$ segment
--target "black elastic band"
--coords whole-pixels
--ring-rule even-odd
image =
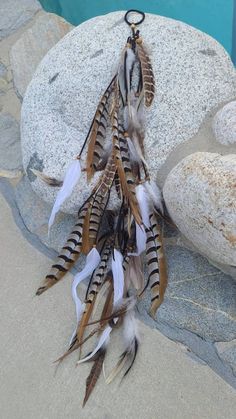
[[[137,25],[136,26],[140,24],[144,21],[145,17],[145,13],[139,10],[131,9],[127,11],[124,18],[125,22],[130,26],[133,24]],[[132,21],[131,23],[128,19],[128,15],[131,13],[136,13],[141,15],[142,16],[141,19],[137,22]]]

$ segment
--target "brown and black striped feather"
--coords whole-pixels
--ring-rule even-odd
[[[154,75],[151,62],[147,52],[144,46],[143,47],[142,39],[138,38],[136,42],[137,46],[137,51],[139,60],[140,60],[142,79],[144,94],[144,102],[146,107],[152,106],[151,105],[154,98],[155,90],[155,82]]]
[[[81,209],[79,213],[78,219],[64,246],[63,247],[54,264],[53,264],[49,273],[46,277],[42,285],[37,289],[36,295],[41,295],[41,294],[61,280],[74,264],[78,258],[82,250],[82,234],[84,221],[89,205],[88,201]]]
[[[152,294],[150,312],[151,316],[154,317],[157,310],[163,301],[164,297],[165,290],[167,285],[167,273],[165,261],[164,251],[160,228],[158,224],[156,216],[151,213],[150,218],[151,227],[148,229],[146,229],[147,238],[146,247],[146,255],[148,270],[148,279],[146,287],[149,285],[151,289]]]
[[[111,96],[112,92],[114,88],[115,77],[110,84],[103,95],[98,105],[93,121],[88,140],[89,141],[87,155],[87,165],[86,163],[87,171],[87,177],[89,181],[97,169],[98,164],[102,156],[103,151],[104,147],[104,142],[108,120],[108,110],[109,100]]]

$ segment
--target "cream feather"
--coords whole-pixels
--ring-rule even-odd
[[[123,265],[123,257],[121,253],[116,249],[114,249],[114,256],[112,259],[112,270],[113,276],[114,296],[114,305],[118,303],[117,302],[123,298],[124,286],[124,273],[122,263]]]
[[[140,256],[140,254],[144,252],[146,248],[146,234],[145,229],[143,225],[139,225],[136,223],[135,222],[136,228],[136,249],[137,251],[133,253],[128,253],[129,256]]]
[[[139,184],[135,189],[136,191],[136,195],[137,199],[140,209],[142,220],[143,223],[146,228],[149,228],[150,226],[150,221],[149,217],[150,211],[150,207],[147,192],[143,184]]]

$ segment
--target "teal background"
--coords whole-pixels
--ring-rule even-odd
[[[40,0],[41,3],[45,10],[53,12],[62,16],[68,21],[75,25],[77,25],[86,20],[96,16],[118,10],[139,9],[144,11],[169,17],[183,21],[209,34],[219,41],[227,50],[231,55],[232,49],[233,17],[233,6],[234,0],[151,0],[147,1],[141,0],[129,1],[121,0],[83,0]]]

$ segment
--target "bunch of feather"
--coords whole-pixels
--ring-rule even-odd
[[[154,97],[155,85],[151,62],[138,31],[133,30],[133,37],[129,38],[123,51],[117,72],[100,100],[82,151],[69,168],[57,197],[49,222],[50,228],[61,204],[67,198],[78,181],[81,170],[79,159],[83,150],[87,149],[86,173],[89,182],[96,172],[100,171],[100,177],[90,196],[78,211],[78,219],[61,252],[42,285],[37,291],[38,296],[62,279],[82,253],[86,255],[86,262],[83,270],[74,277],[72,288],[72,296],[75,303],[77,323],[67,351],[58,361],[62,361],[66,356],[78,349],[80,357],[78,363],[93,361],[93,365],[86,384],[85,404],[101,372],[111,333],[116,326],[123,326],[124,349],[117,364],[105,380],[110,383],[123,368],[125,376],[130,370],[138,352],[139,339],[135,314],[135,306],[138,299],[148,287],[152,293],[150,313],[153,317],[163,300],[167,282],[167,277],[160,223],[160,218],[163,210],[161,195],[157,186],[150,178],[145,156],[144,139],[145,135],[144,122],[144,108],[151,105]],[[94,336],[98,336],[93,351],[81,359],[81,350],[83,345]],[[90,277],[84,302],[80,300],[77,290],[79,283]],[[108,209],[110,194],[115,191],[119,200],[119,208],[115,210]],[[99,320],[91,320],[97,307],[103,305]],[[148,278],[144,280],[144,264],[147,264]],[[108,127],[111,127],[112,137],[107,139]],[[50,183],[55,185],[55,179]]]

